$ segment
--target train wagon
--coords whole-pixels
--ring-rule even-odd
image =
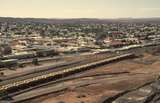
[[[26,59],[35,57],[35,53],[19,53],[17,54],[4,56],[0,58],[0,59],[4,60],[9,59],[20,59],[18,60],[22,59]]]
[[[54,49],[47,49],[45,50],[40,50],[36,51],[36,56],[38,57],[42,57],[51,56],[58,55],[58,51],[57,53]]]
[[[17,66],[18,62],[18,60],[16,59],[10,59],[6,60],[1,60],[0,63],[0,68],[5,67],[12,67]]]

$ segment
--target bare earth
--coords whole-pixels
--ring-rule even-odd
[[[64,82],[64,84],[74,84],[66,90],[58,93],[52,94],[38,98],[34,99],[28,103],[101,103],[104,98],[109,97],[128,89],[141,85],[146,82],[153,80],[160,74],[160,56],[156,56],[149,54],[144,54],[144,56],[140,58],[137,58],[129,60],[125,60],[118,62],[99,67],[95,69],[90,70],[84,73],[80,74],[81,78],[77,79],[71,80]],[[139,95],[136,99],[141,99]],[[96,75],[96,74],[100,74],[101,75]],[[84,76],[88,76],[89,77],[84,77]],[[143,93],[143,95],[145,94],[147,93]]]

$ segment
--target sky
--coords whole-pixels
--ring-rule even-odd
[[[160,17],[160,0],[0,0],[0,16],[3,17],[24,17],[43,18],[145,18],[156,17]]]

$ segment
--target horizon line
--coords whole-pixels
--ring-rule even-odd
[[[114,20],[119,19],[155,19],[160,18],[160,16],[158,17],[122,17],[108,18],[100,18],[96,17],[98,18],[86,17],[75,17],[67,18],[63,17],[65,18],[61,17],[52,17],[54,18],[48,17],[23,17],[9,16],[0,16],[0,18],[14,18],[12,19],[16,18],[19,19],[17,18],[22,19],[100,19],[98,20],[107,19],[116,19]]]

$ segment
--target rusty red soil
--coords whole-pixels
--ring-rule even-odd
[[[104,97],[109,97],[128,89],[133,88],[140,85],[144,83],[155,79],[160,73],[160,61],[159,56],[154,56],[150,54],[144,54],[144,57],[127,60],[124,60],[119,62],[113,63],[90,70],[80,75],[81,76],[88,76],[98,74],[104,74],[102,75],[97,76],[82,78],[76,79],[65,82],[68,83],[72,84],[79,83],[84,83],[88,82],[88,85],[80,86],[74,86],[65,91],[53,94],[48,95],[38,98],[34,99],[28,103],[100,103]],[[118,73],[116,72],[121,72],[123,73],[115,74],[110,74],[109,76],[109,73]]]

